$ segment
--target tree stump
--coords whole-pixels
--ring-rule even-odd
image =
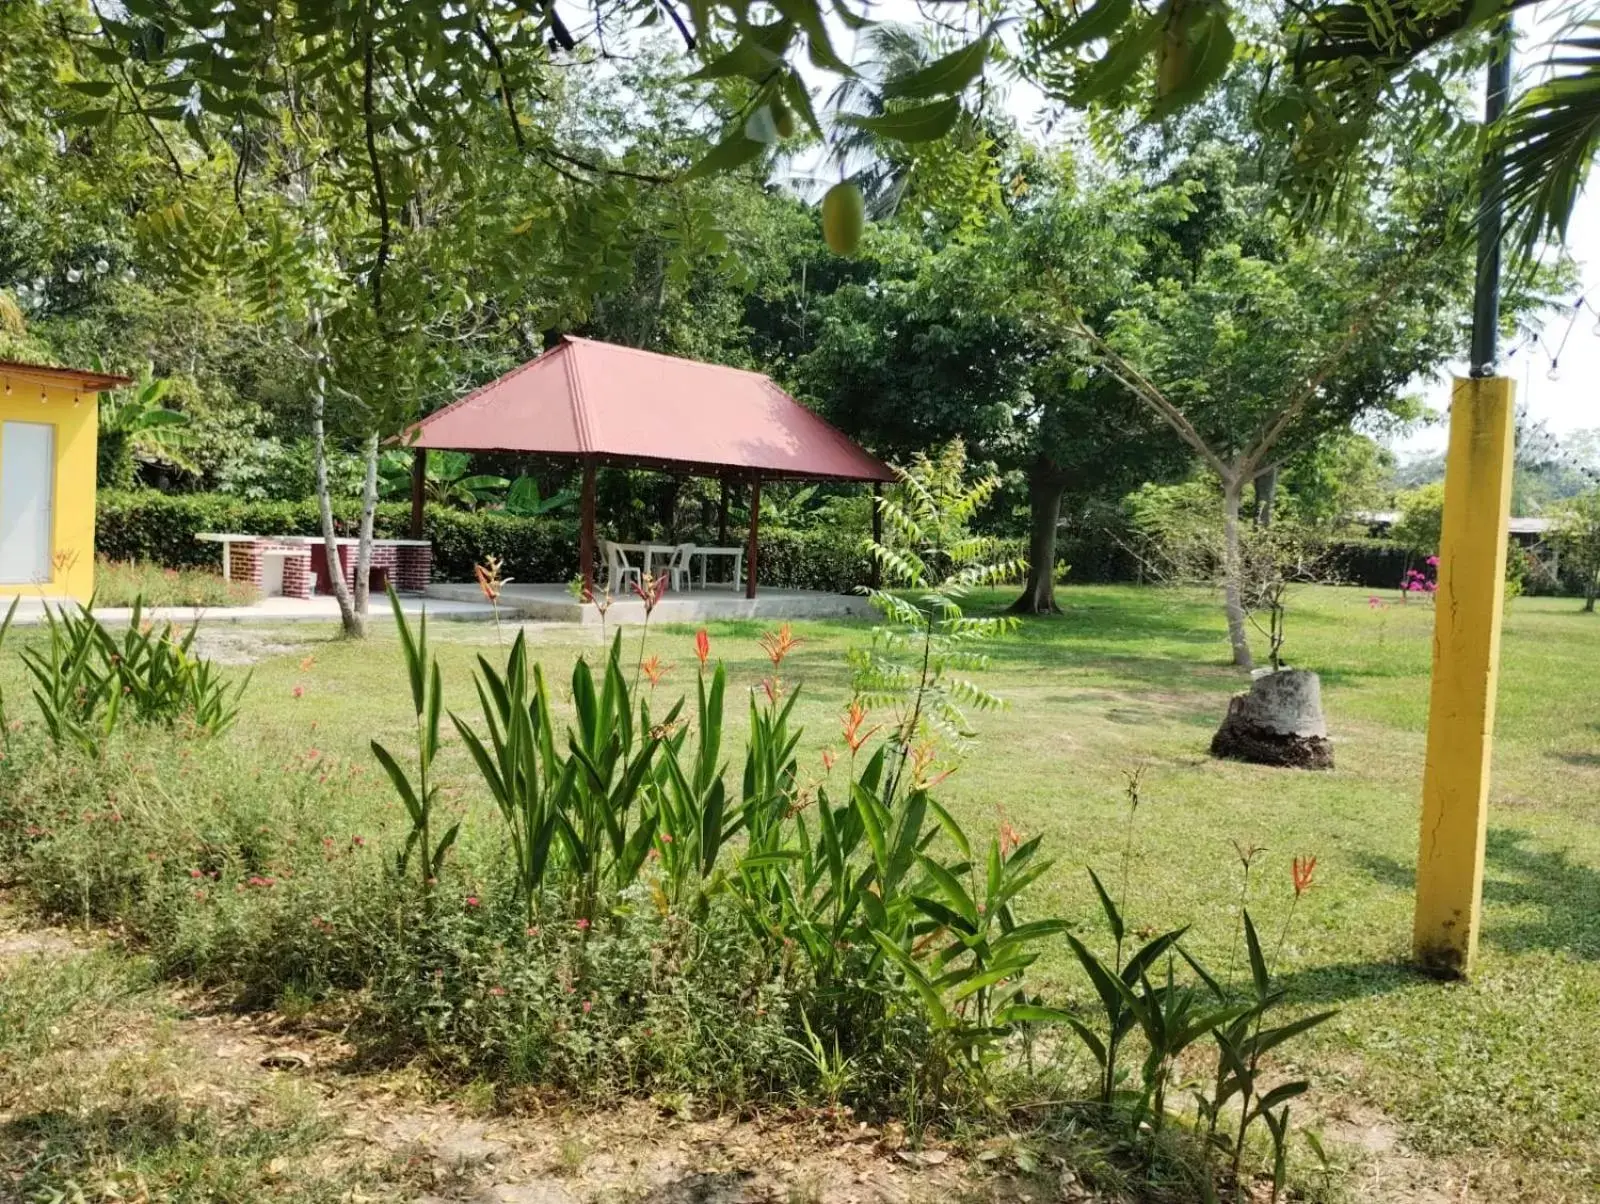
[[[1250,690],[1232,696],[1227,715],[1213,739],[1210,750],[1213,756],[1265,765],[1311,769],[1333,769],[1333,758],[1320,698],[1320,680],[1316,673],[1304,670],[1285,669],[1263,672],[1254,678]]]

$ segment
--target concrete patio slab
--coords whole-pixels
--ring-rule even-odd
[[[166,607],[146,608],[144,618],[157,622],[173,622],[186,625],[199,621],[206,625],[229,624],[337,623],[340,615],[335,597],[320,596],[307,599],[268,597],[250,605],[233,607]],[[401,610],[409,617],[420,616],[425,605],[429,619],[451,621],[494,621],[494,610],[479,597],[475,599],[452,599],[402,595]],[[69,600],[22,595],[14,622],[18,627],[42,624],[47,606],[58,610],[77,606]],[[106,624],[125,624],[131,620],[131,608],[96,607],[94,614]],[[369,617],[380,624],[393,621],[387,598],[373,597]],[[12,596],[0,595],[0,619],[11,604]]]
[[[688,623],[735,619],[780,620],[869,616],[872,612],[866,599],[857,595],[762,587],[753,601],[734,589],[713,589],[667,592],[651,617],[655,623]],[[499,602],[504,617],[599,626],[601,618],[597,607],[580,602],[565,584],[515,583],[505,586]],[[475,599],[482,606],[482,593],[476,584],[435,583],[426,592],[431,601],[464,603]],[[605,617],[613,626],[643,623],[644,607],[640,599],[631,595],[614,599]]]

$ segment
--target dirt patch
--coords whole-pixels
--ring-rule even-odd
[[[250,665],[271,657],[297,652],[303,645],[296,643],[288,643],[264,633],[241,626],[220,627],[206,626],[203,621],[193,647],[196,653],[219,664],[230,665]]]
[[[1054,1198],[1020,1180],[939,1148],[910,1153],[899,1130],[885,1131],[823,1112],[685,1119],[646,1100],[626,1101],[603,1110],[585,1110],[529,1094],[478,1115],[419,1073],[372,1074],[349,1071],[352,1050],[337,1032],[314,1033],[272,1015],[235,1015],[201,992],[166,989],[162,1006],[129,1017],[91,1063],[156,1054],[171,1070],[167,1087],[152,1079],[151,1093],[178,1090],[185,1103],[215,1107],[223,1116],[248,1116],[285,1089],[306,1100],[327,1132],[312,1161],[360,1169],[363,1182],[383,1184],[395,1199],[478,1204],[907,1204]],[[60,932],[0,931],[0,957],[70,957],[83,947]]]
[[[31,932],[0,932],[0,959],[18,958],[33,955],[45,955],[59,957],[69,956],[78,951],[78,946],[64,934],[50,929]]]

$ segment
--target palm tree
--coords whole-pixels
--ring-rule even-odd
[[[197,471],[183,449],[190,443],[189,414],[164,407],[162,403],[170,383],[165,379],[154,379],[147,369],[136,383],[123,389],[99,393],[97,480],[101,488],[127,488],[133,485],[139,461],[168,464],[188,472]]]
[[[876,222],[893,218],[908,194],[916,191],[918,168],[941,148],[965,152],[977,148],[988,134],[980,117],[963,109],[954,126],[943,137],[932,142],[905,144],[851,122],[853,118],[878,118],[894,111],[893,84],[930,65],[948,50],[926,27],[878,22],[862,32],[863,59],[854,75],[844,77],[829,96],[826,110],[834,115],[826,164],[834,176],[853,181],[861,190],[868,216]]]
[[[882,116],[890,108],[885,86],[926,66],[938,55],[925,29],[886,22],[865,30],[866,56],[857,75],[844,77],[829,97],[828,107],[831,112],[870,117]],[[868,214],[874,221],[892,218],[909,184],[916,165],[915,149],[886,141],[877,134],[858,126],[836,123],[828,161],[842,178],[853,180],[861,189]]]
[[[1457,0],[1443,5],[1436,0],[1344,0],[1332,3],[1294,5],[1284,28],[1294,48],[1290,56],[1296,79],[1327,103],[1338,119],[1363,128],[1394,93],[1388,85],[1415,70],[1437,85],[1452,74],[1481,65],[1482,55],[1439,52],[1462,49],[1467,40],[1495,29],[1519,10],[1530,9],[1536,0]],[[1600,3],[1591,0],[1572,6],[1547,44],[1546,78],[1512,99],[1503,119],[1491,133],[1492,145],[1504,154],[1507,222],[1523,252],[1532,253],[1546,239],[1563,241],[1589,169],[1600,147]],[[1457,103],[1441,89],[1429,88],[1447,105]]]

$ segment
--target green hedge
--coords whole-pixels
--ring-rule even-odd
[[[152,490],[101,492],[97,512],[97,554],[117,561],[146,561],[172,568],[217,566],[221,557],[217,544],[197,541],[197,534],[204,531],[310,535],[320,534],[320,520],[315,502],[262,502],[220,494],[165,494]],[[434,579],[470,582],[474,566],[490,555],[500,556],[506,576],[521,582],[557,582],[571,579],[577,566],[578,526],[572,518],[521,518],[494,512],[471,513],[431,504],[425,514],[425,534],[434,544]],[[762,585],[845,592],[868,579],[869,566],[855,535],[834,529],[800,530],[770,528],[762,530],[758,574]],[[409,532],[409,503],[388,503],[379,505],[374,528],[379,537],[405,537]],[[359,504],[342,499],[335,504],[336,524],[342,534],[353,534],[359,521]]]
[[[1341,584],[1384,590],[1397,590],[1407,569],[1423,567],[1427,556],[1403,542],[1373,538],[1353,538],[1333,542],[1328,545],[1328,560],[1332,573]]]

